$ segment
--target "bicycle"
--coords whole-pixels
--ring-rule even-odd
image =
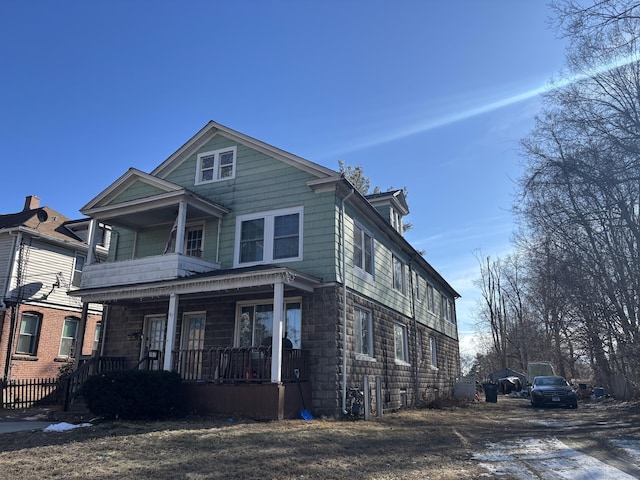
[[[346,411],[346,418],[352,420],[356,420],[360,418],[364,413],[364,395],[363,391],[356,387],[350,387],[347,392],[346,405],[345,407]]]

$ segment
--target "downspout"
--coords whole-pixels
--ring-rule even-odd
[[[343,302],[343,347],[342,378],[342,408],[343,414],[347,414],[346,407],[346,400],[347,388],[346,383],[347,375],[346,371],[347,367],[347,296],[346,273],[346,260],[345,245],[346,241],[345,230],[345,204],[347,199],[355,193],[354,189],[351,189],[351,192],[342,199],[341,204],[341,217],[342,263]]]
[[[3,376],[4,381],[8,381],[11,373],[11,361],[19,307],[22,302],[22,276],[23,238],[22,233],[18,233],[15,244],[14,245],[11,272],[8,279],[8,289],[11,289],[11,279],[15,271],[16,280],[15,289],[19,292],[16,303],[11,308],[11,312],[9,330],[7,341],[7,348]]]
[[[219,263],[219,256],[220,244],[221,228],[221,224],[222,218],[218,218],[217,236],[216,243],[216,252],[215,259],[216,263]]]
[[[418,365],[418,338],[417,323],[415,309],[415,295],[413,282],[414,282],[413,260],[409,262],[411,298],[411,314],[413,326],[413,336],[414,346],[413,350],[414,356],[413,366],[414,382],[414,399],[413,406],[417,405],[419,390]]]

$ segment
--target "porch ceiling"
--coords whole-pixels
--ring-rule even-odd
[[[167,297],[171,294],[184,295],[191,295],[216,293],[221,295],[230,292],[264,290],[272,288],[274,284],[281,283],[287,288],[311,292],[321,284],[321,280],[286,267],[278,266],[264,266],[244,269],[219,270],[172,280],[129,285],[122,285],[91,289],[81,289],[68,292],[69,296],[80,297],[84,303],[116,303],[131,300],[157,299]]]
[[[186,189],[176,191],[170,192],[107,206],[96,207],[86,211],[87,215],[110,225],[124,227],[135,231],[149,226],[162,224],[173,223],[176,219],[180,202],[184,201],[187,207],[187,221],[211,216],[220,218],[231,210],[208,200]]]

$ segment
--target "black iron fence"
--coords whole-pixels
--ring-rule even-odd
[[[24,409],[36,406],[48,406],[60,404],[63,398],[60,380],[55,378],[45,378],[41,379],[29,379],[13,380],[2,382],[2,409]]]

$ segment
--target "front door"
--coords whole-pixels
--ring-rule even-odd
[[[163,368],[163,361],[165,350],[166,315],[152,315],[145,317],[144,322],[143,338],[140,355],[141,359],[140,368],[147,368],[151,370],[159,370]],[[141,361],[146,358],[148,361]]]
[[[202,369],[202,359],[204,344],[204,336],[206,320],[206,316],[205,312],[200,312],[196,313],[186,313],[183,318],[182,341],[182,346],[180,354],[180,372],[183,379],[196,380],[201,379]]]

